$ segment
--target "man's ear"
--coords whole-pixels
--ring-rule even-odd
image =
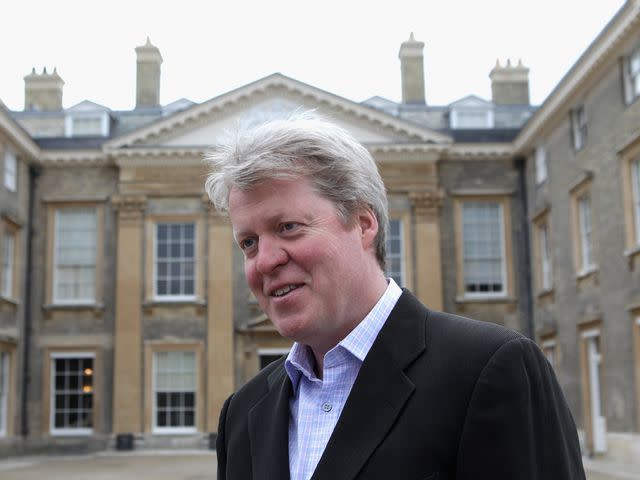
[[[373,247],[379,228],[378,220],[371,208],[367,206],[360,209],[357,215],[357,226],[361,234],[362,244],[365,250]]]

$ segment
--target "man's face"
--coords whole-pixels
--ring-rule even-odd
[[[281,335],[312,347],[316,351],[327,351],[348,334],[369,310],[362,311],[362,304],[366,296],[367,280],[363,274],[375,259],[370,247],[377,232],[377,223],[371,212],[365,212],[347,225],[339,216],[333,203],[315,191],[307,179],[302,178],[297,180],[266,180],[246,192],[232,187],[229,199],[229,211],[235,239],[245,255],[245,272],[249,287]]]

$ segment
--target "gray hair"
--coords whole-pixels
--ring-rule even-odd
[[[351,222],[360,208],[367,207],[371,209],[378,221],[379,228],[375,241],[375,252],[378,263],[384,270],[386,247],[385,243],[388,224],[388,206],[385,188],[372,155],[345,130],[313,114],[308,112],[294,115],[286,119],[276,119],[247,130],[239,130],[216,147],[204,157],[211,170],[205,182],[205,189],[214,205],[219,211],[228,212],[229,193],[232,187],[248,191],[259,182],[267,180],[288,180],[300,178],[307,178],[319,194],[332,201],[344,222]]]

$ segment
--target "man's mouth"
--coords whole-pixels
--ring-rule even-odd
[[[281,297],[298,288],[299,288],[300,285],[287,285],[285,286],[277,289],[272,292],[271,291],[271,296],[276,297]]]

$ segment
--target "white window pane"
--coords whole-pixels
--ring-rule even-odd
[[[502,211],[501,203],[493,202],[465,202],[462,207],[462,222],[464,277],[465,289],[466,293],[479,294],[504,293],[504,273]]]
[[[15,154],[10,150],[6,147],[4,157],[4,184],[7,189],[11,191],[16,191],[17,183],[17,162]]]
[[[195,294],[195,223],[160,223],[156,225],[155,254],[156,258],[155,263],[154,275],[155,295],[160,296],[191,296]]]
[[[93,301],[95,297],[95,279],[97,220],[95,208],[76,207],[72,208],[59,209],[56,213],[56,218],[54,290],[55,299],[67,301]]]
[[[633,205],[633,209],[635,225],[635,236],[636,244],[640,244],[640,158],[632,162],[632,187]]]

